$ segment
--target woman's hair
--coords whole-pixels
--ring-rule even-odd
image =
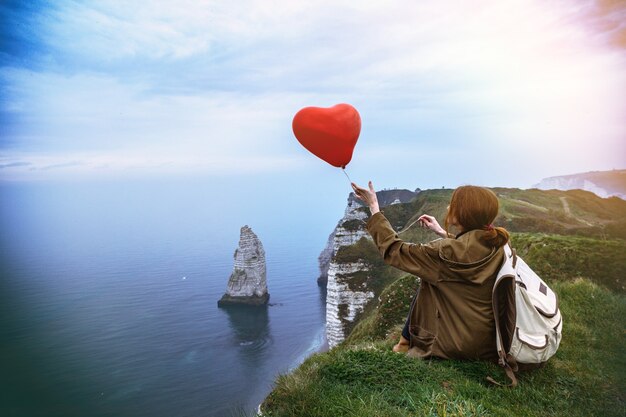
[[[496,248],[501,247],[507,243],[509,239],[509,234],[504,227],[494,227],[492,223],[498,214],[499,206],[498,199],[493,191],[480,187],[467,185],[456,188],[452,195],[448,211],[445,220],[445,226],[446,232],[453,219],[466,231],[480,229],[486,231],[481,238],[487,245]]]

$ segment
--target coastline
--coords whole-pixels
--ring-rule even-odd
[[[314,354],[321,353],[325,352],[329,350],[328,342],[326,336],[326,329],[325,324],[316,334],[309,348],[293,362],[293,364],[289,367],[288,372],[292,371],[298,367],[308,358]]]
[[[316,334],[309,348],[304,351],[292,364],[288,369],[288,373],[292,372],[296,369],[307,359],[313,355],[317,353],[323,353],[329,350],[328,342],[326,336],[326,326],[324,325]],[[266,394],[262,402],[258,404],[256,408],[256,416],[263,417],[263,414],[261,410],[261,407],[267,396]]]

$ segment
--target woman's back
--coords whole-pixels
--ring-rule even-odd
[[[418,297],[410,314],[410,354],[421,357],[435,356],[445,358],[472,359],[497,359],[491,293],[497,272],[503,260],[504,252],[502,248],[494,248],[487,245],[483,238],[485,230],[473,230],[462,234],[456,239],[442,239],[426,244],[413,244],[400,241],[383,214],[374,214],[368,223],[368,228],[386,263],[419,276],[422,280]]]
[[[433,217],[425,214],[418,219],[421,224],[444,238],[425,244],[412,244],[401,240],[379,209],[376,193],[370,180],[369,191],[352,184],[357,197],[367,203],[372,215],[366,225],[385,262],[422,278],[419,294],[413,305],[399,343],[394,347],[394,351],[402,351],[410,347],[409,353],[421,357],[436,356],[444,358],[483,359],[497,359],[495,324],[492,302],[492,291],[497,273],[504,259],[503,245],[508,242],[509,234],[504,228],[492,226],[499,209],[498,197],[489,189],[473,186],[461,186],[453,192],[445,221],[445,231]],[[454,238],[450,238],[447,226],[454,226],[462,232]]]

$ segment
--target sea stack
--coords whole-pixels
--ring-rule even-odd
[[[219,307],[236,304],[253,305],[258,306],[267,304],[269,300],[269,296],[266,279],[266,268],[265,253],[261,242],[257,236],[248,225],[241,227],[239,245],[234,254],[234,268],[228,282],[227,291],[218,302]]]

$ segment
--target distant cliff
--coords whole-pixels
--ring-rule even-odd
[[[601,197],[605,198],[615,196],[626,200],[626,170],[614,170],[610,171],[598,171],[561,176],[550,177],[543,180],[534,187],[546,190],[552,189],[565,190],[580,189],[592,192]]]
[[[233,271],[229,279],[226,292],[222,298],[218,301],[218,306],[223,306],[231,304],[264,305],[269,301],[269,295],[267,287],[265,252],[262,243],[250,227],[246,225],[241,228],[239,244],[234,254],[234,264]]]

